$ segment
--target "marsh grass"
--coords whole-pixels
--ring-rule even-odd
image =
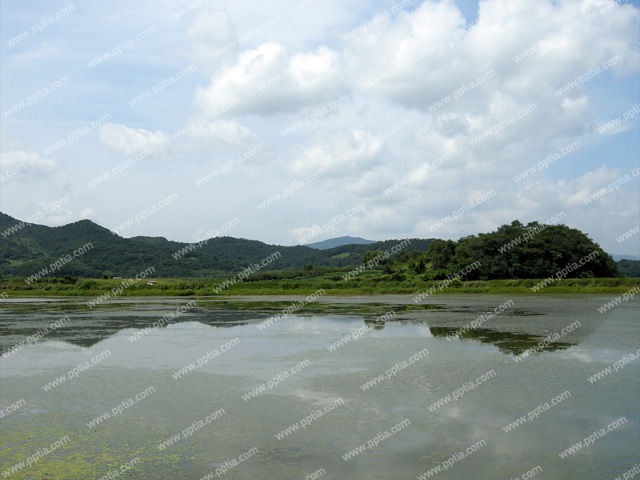
[[[309,295],[323,288],[326,294],[352,295],[363,294],[416,294],[436,286],[436,291],[431,295],[452,294],[569,294],[624,293],[638,283],[638,279],[612,278],[560,279],[535,293],[530,289],[541,280],[533,279],[479,280],[462,282],[458,281],[441,289],[441,282],[423,280],[418,276],[398,281],[377,271],[367,272],[351,280],[343,281],[339,275],[305,276],[289,279],[262,279],[237,283],[216,294],[215,289],[225,279],[155,279],[158,285],[147,285],[145,281],[132,285],[113,297],[128,296],[148,297],[162,296],[289,295]],[[121,284],[122,280],[102,279],[69,279],[46,278],[27,285],[22,279],[0,279],[0,291],[10,296],[78,296],[89,297],[98,296],[111,292]]]

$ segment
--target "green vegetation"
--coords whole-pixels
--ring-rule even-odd
[[[125,239],[87,220],[56,228],[29,224],[16,229],[20,222],[0,213],[0,233],[15,228],[10,234],[1,236],[0,291],[12,295],[63,295],[98,296],[118,288],[124,281],[113,276],[131,279],[149,267],[155,267],[153,275],[156,285],[147,285],[147,279],[134,282],[130,281],[119,295],[159,296],[297,294],[309,294],[323,288],[327,293],[356,294],[399,293],[416,294],[432,288],[434,293],[533,293],[531,288],[541,282],[530,278],[549,279],[540,291],[551,293],[622,293],[634,286],[634,280],[626,279],[611,257],[584,233],[563,225],[549,226],[534,222],[524,225],[517,221],[500,227],[494,232],[468,236],[458,240],[390,240],[371,244],[349,245],[323,250],[300,246],[288,247],[269,245],[256,241],[223,237],[196,244],[172,242],[162,238],[138,237]],[[55,271],[36,280],[24,280],[90,241],[94,247]],[[249,266],[254,266],[277,251],[280,257],[263,268],[252,268],[252,275],[239,274]],[[627,272],[637,273],[638,262],[623,261]],[[215,288],[230,281],[220,290]]]
[[[357,294],[417,294],[433,288],[435,294],[468,294],[481,293],[504,294],[534,294],[531,288],[540,281],[532,279],[459,281],[444,285],[442,281],[408,280],[397,282],[378,271],[371,274],[364,274],[354,280],[346,282],[333,279],[334,275],[325,275],[317,277],[297,277],[286,279],[258,280],[239,282],[216,294],[215,288],[223,282],[208,280],[158,279],[156,286],[151,286],[142,281],[122,290],[117,296],[200,296],[223,295],[309,295],[323,288],[326,294],[352,295]],[[6,292],[10,296],[72,296],[97,297],[112,291],[122,283],[118,280],[94,279],[74,279],[70,280],[53,278],[42,280],[29,285],[20,279],[0,280],[0,291]],[[608,278],[560,279],[535,294],[608,293],[616,294],[626,292],[638,283],[638,279]]]
[[[630,260],[624,259],[617,262],[618,268],[626,277],[631,278],[640,278],[640,261],[636,260]]]
[[[371,250],[387,250],[398,244],[399,240],[389,240],[370,244],[346,245],[326,250],[320,250],[304,246],[276,246],[257,241],[227,237],[219,237],[197,244],[170,241],[161,237],[143,237],[123,238],[88,220],[84,220],[60,227],[50,227],[32,224],[20,227],[21,222],[0,212],[0,278],[26,278],[48,267],[64,256],[72,255],[75,250],[90,242],[94,247],[48,276],[61,276],[68,275],[86,278],[132,277],[151,266],[155,268],[155,276],[162,278],[218,278],[239,272],[277,252],[281,254],[280,258],[268,266],[270,270],[297,270],[308,264],[318,267],[340,268],[358,265],[365,253]],[[427,252],[432,240],[412,239],[410,249]]]
[[[513,278],[522,279],[551,277],[564,270],[564,278],[619,277],[623,276],[613,259],[584,233],[563,225],[544,225],[534,222],[524,225],[517,220],[508,225],[503,225],[495,232],[464,237],[457,242],[440,240],[435,240],[424,259],[431,263],[433,272],[430,276],[435,279],[443,278],[479,261],[481,265],[465,275],[466,280],[479,280]]]

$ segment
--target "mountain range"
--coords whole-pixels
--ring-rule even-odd
[[[192,278],[224,277],[261,263],[268,258],[274,260],[258,268],[266,271],[299,270],[310,267],[348,268],[360,265],[368,251],[387,251],[404,242],[403,251],[427,252],[435,239],[419,239],[372,241],[357,237],[339,237],[302,246],[284,246],[267,244],[260,241],[229,237],[215,237],[195,243],[175,242],[162,237],[138,236],[127,239],[87,219],[57,227],[27,223],[0,212],[0,278],[42,276],[70,276],[90,278],[132,277],[152,266],[155,270],[153,277]],[[640,262],[633,260],[619,260],[616,265],[627,277],[638,277],[640,273]]]
[[[223,276],[240,271],[278,252],[280,257],[268,266],[268,270],[299,270],[305,265],[332,267],[347,267],[359,265],[367,252],[374,250],[385,251],[398,244],[401,240],[388,240],[379,242],[344,244],[349,241],[345,238],[319,242],[320,246],[286,246],[270,245],[259,241],[229,237],[216,237],[196,243],[175,242],[162,237],[139,236],[130,238],[124,238],[89,220],[83,220],[57,227],[26,223],[0,212],[0,277],[28,277],[54,264],[70,259],[54,272],[56,276],[70,275],[91,278],[131,277],[151,266],[155,268],[155,277],[208,277]],[[427,251],[433,239],[411,239],[407,250]],[[89,244],[86,251],[76,257],[73,252]],[[355,242],[368,242],[356,238]],[[331,247],[332,242],[339,246]]]

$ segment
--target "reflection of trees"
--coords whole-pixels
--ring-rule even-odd
[[[505,332],[482,328],[475,328],[459,334],[459,338],[477,340],[483,343],[489,343],[497,346],[502,353],[508,354],[519,355],[529,349],[536,347],[540,344],[536,351],[545,352],[549,352],[568,348],[576,343],[558,342],[553,342],[547,345],[541,343],[545,337],[523,333]],[[447,327],[430,327],[430,332],[436,337],[443,337],[455,335],[459,328]]]
[[[116,334],[121,330],[130,329],[140,330],[153,326],[154,322],[161,320],[162,316],[154,317],[122,317],[118,318],[108,317],[99,319],[91,318],[71,317],[71,322],[57,329],[52,330],[39,339],[38,343],[54,340],[61,341],[81,347],[90,347]],[[267,318],[266,314],[258,315],[254,312],[250,315],[246,314],[230,313],[223,320],[218,316],[209,318],[205,315],[190,316],[186,314],[166,322],[159,330],[176,323],[193,321],[217,328],[228,328],[248,324],[251,320]],[[8,351],[15,346],[23,344],[27,346],[27,338],[33,335],[37,335],[44,327],[48,327],[51,321],[41,323],[35,321],[33,328],[12,328],[12,325],[0,325],[0,337],[5,337],[0,345],[0,352]]]
[[[57,340],[83,347],[90,347],[126,329],[139,330],[154,326],[154,322],[160,322],[165,314],[174,313],[181,304],[177,302],[168,309],[168,304],[160,304],[137,305],[130,303],[105,303],[92,311],[82,302],[49,307],[45,313],[47,320],[43,320],[42,310],[38,313],[27,328],[19,322],[8,319],[0,323],[0,352],[9,350],[50,325],[50,314],[55,314],[56,318],[62,317],[65,313],[70,313],[71,321],[59,328],[49,332],[38,341]],[[168,320],[160,326],[160,330],[170,325],[183,322],[196,322],[215,328],[230,328],[266,319],[285,312],[288,308],[297,307],[293,315],[319,315],[330,313],[341,315],[361,315],[367,318],[364,322],[371,328],[379,330],[384,328],[384,321],[380,321],[379,317],[389,305],[381,303],[359,305],[310,303],[300,308],[297,301],[247,301],[223,300],[212,302],[200,301],[198,307],[184,314]],[[16,305],[12,312],[17,318],[21,315],[32,315],[37,312],[32,305]],[[405,305],[393,308],[400,311],[406,309]]]
[[[370,328],[378,330],[382,330],[387,322],[384,320],[382,320],[378,317],[374,317],[372,318],[366,318],[364,319],[364,323]]]

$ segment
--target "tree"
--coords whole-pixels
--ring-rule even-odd
[[[382,251],[377,250],[373,250],[375,251],[370,251],[365,254],[362,261],[362,265],[367,265],[371,264],[374,267],[380,265],[385,265],[389,263],[388,256],[389,255],[385,256]]]
[[[408,252],[405,250],[401,251],[395,255],[394,260],[395,262],[400,263],[404,263],[408,262],[410,257]]]
[[[456,242],[449,240],[434,240],[431,245],[427,253],[427,257],[431,263],[433,268],[438,269],[446,269],[449,265],[454,255],[456,246]]]

